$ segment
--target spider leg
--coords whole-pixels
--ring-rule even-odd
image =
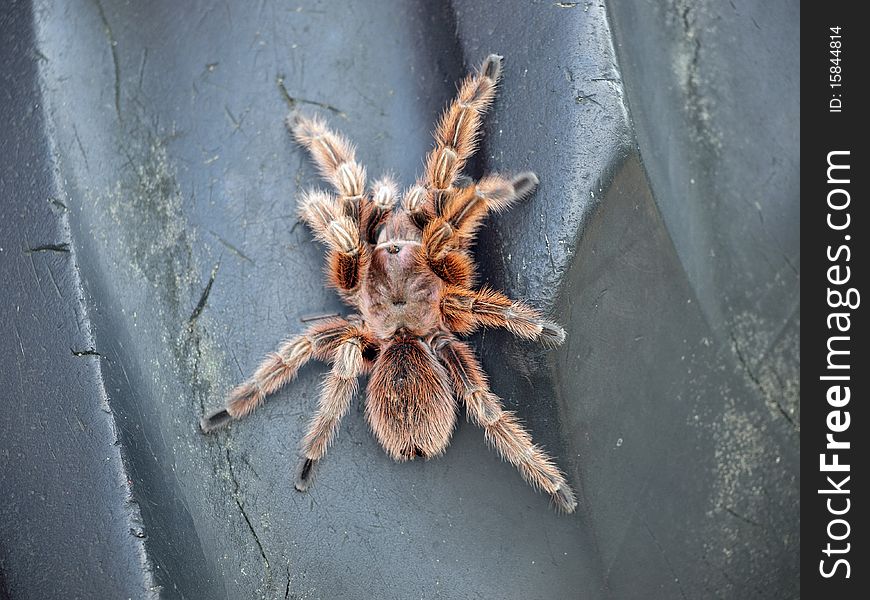
[[[214,411],[203,417],[200,422],[201,430],[205,433],[211,432],[247,415],[263,402],[265,398],[294,378],[298,370],[313,357],[328,361],[333,356],[342,336],[349,330],[354,330],[356,326],[342,318],[331,318],[311,326],[306,332],[283,343],[277,351],[268,355],[249,379],[236,387],[230,393],[225,407]]]
[[[370,244],[375,244],[377,240],[378,226],[384,222],[395,206],[398,193],[398,188],[394,179],[389,176],[385,176],[373,182],[371,192],[371,201],[364,203],[360,221],[360,228],[363,239]]]
[[[496,175],[487,176],[478,183],[459,190],[448,197],[443,206],[436,206],[436,215],[424,228],[422,241],[425,255],[430,262],[438,262],[452,249],[467,248],[473,240],[477,230],[488,212],[507,210],[515,201],[532,193],[538,184],[538,180],[534,173],[525,172],[511,179]]]
[[[452,286],[467,288],[472,286],[475,273],[474,262],[469,252],[465,250],[451,250],[438,259],[429,258],[422,251],[420,255],[421,261],[443,281]]]
[[[349,254],[357,251],[360,245],[358,224],[353,218],[343,213],[341,208],[332,195],[322,190],[307,190],[302,195],[298,204],[299,217],[309,225],[317,238],[328,246],[331,250]]]
[[[358,221],[344,213],[339,205],[328,192],[317,190],[309,190],[302,195],[299,204],[299,215],[311,228],[317,238],[329,247],[328,269],[329,281],[332,286],[344,292],[352,292],[357,288],[361,280],[360,275],[362,269],[369,259],[369,250],[360,236],[361,230]],[[364,214],[369,213],[366,202],[363,209]]]
[[[431,190],[442,190],[453,186],[467,160],[476,150],[479,139],[483,116],[493,101],[501,69],[502,56],[491,54],[485,59],[477,73],[468,76],[460,85],[458,94],[442,115],[434,134],[436,146],[427,156],[426,163],[425,183]]]
[[[551,457],[533,442],[531,436],[523,427],[512,412],[504,411],[502,402],[490,389],[485,375],[470,347],[450,336],[443,335],[433,340],[433,346],[439,358],[449,371],[457,394],[465,404],[468,418],[484,429],[486,440],[498,451],[502,458],[514,465],[529,484],[548,493],[558,509],[567,513],[573,512],[577,504],[572,490]]]
[[[521,338],[538,341],[548,346],[558,346],[565,340],[565,330],[556,323],[542,318],[538,310],[521,301],[512,300],[501,292],[486,288],[476,291],[456,286],[449,286],[442,297],[441,310],[447,326],[456,333],[470,334],[481,326],[490,327],[502,327]]]
[[[407,191],[403,200],[403,205],[421,229],[432,215],[440,214],[438,209],[444,198],[453,192],[460,177],[460,173],[466,162],[476,149],[479,140],[483,116],[493,101],[501,69],[502,56],[491,54],[483,62],[478,72],[470,75],[460,84],[458,93],[442,114],[434,132],[435,146],[427,155],[425,173],[422,181]]]
[[[287,124],[297,142],[309,150],[323,177],[329,181],[338,193],[337,203],[342,212],[355,222],[359,220],[360,203],[364,200],[364,194],[366,175],[365,168],[356,161],[354,146],[343,136],[330,130],[322,119],[316,116],[309,118],[297,112],[287,117]]]
[[[309,425],[308,430],[301,443],[300,459],[295,482],[296,490],[304,491],[310,486],[316,464],[324,455],[337,434],[341,419],[349,409],[351,401],[358,388],[358,377],[364,372],[364,363],[362,354],[363,338],[359,332],[349,331],[345,336],[335,352],[333,367],[323,382],[318,409]]]
[[[310,191],[304,194],[299,204],[299,214],[311,227],[318,238],[330,247],[328,270],[330,283],[339,290],[348,293],[355,291],[361,280],[360,273],[368,259],[368,250],[365,243],[370,232],[386,213],[382,208],[391,192],[394,200],[395,186],[387,177],[376,182],[373,190],[376,202],[372,203],[365,195],[366,169],[356,161],[354,147],[345,137],[329,129],[320,117],[309,118],[295,112],[288,117],[287,124],[298,143],[308,149],[322,174],[336,189],[337,197],[322,191]]]

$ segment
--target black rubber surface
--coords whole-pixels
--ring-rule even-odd
[[[0,598],[94,598],[139,597],[151,586],[151,575],[146,564],[143,527],[121,458],[118,432],[101,372],[103,357],[97,352],[88,307],[84,301],[70,227],[67,197],[57,180],[50,143],[46,134],[37,73],[37,53],[28,6],[0,6],[0,90],[0,158],[0,355],[0,494]]]
[[[798,597],[799,295],[797,111],[796,7],[757,4],[625,4],[542,2],[314,2],[65,2],[11,3],[0,10],[3,130],[0,134],[0,252],[3,281],[2,372],[0,551],[0,597],[335,598],[615,598]],[[532,199],[488,223],[477,246],[482,281],[543,308],[568,329],[566,345],[551,352],[493,331],[472,338],[496,391],[556,457],[579,495],[578,513],[561,517],[485,444],[480,430],[462,419],[447,455],[435,460],[393,464],[369,434],[357,401],[308,493],[293,490],[296,447],[316,402],[323,366],[312,364],[254,415],[211,437],[198,433],[198,420],[285,337],[304,328],[303,317],[346,310],[322,282],[323,250],[295,217],[296,194],[320,180],[281,122],[292,107],[320,113],[355,141],[372,177],[390,169],[406,186],[414,180],[431,143],[430,128],[461,77],[491,51],[505,55],[503,86],[487,123],[487,137],[469,172],[535,170],[542,183]],[[780,73],[742,94],[738,85],[760,62]],[[781,110],[774,119],[758,115],[775,98]]]

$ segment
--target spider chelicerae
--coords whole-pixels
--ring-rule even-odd
[[[318,408],[301,443],[295,487],[303,492],[311,485],[315,464],[324,457],[358,388],[358,377],[368,375],[365,415],[378,441],[393,459],[400,461],[437,456],[445,451],[456,423],[458,404],[464,405],[468,418],[483,428],[488,441],[530,484],[549,493],[559,511],[573,512],[577,502],[561,471],[489,388],[487,378],[471,348],[458,338],[482,327],[502,327],[520,337],[555,347],[564,341],[565,331],[525,303],[488,288],[474,289],[474,264],[469,249],[487,212],[502,211],[533,192],[539,180],[529,171],[511,178],[490,174],[475,182],[460,173],[479,142],[483,116],[493,100],[501,69],[502,56],[489,55],[476,73],[468,76],[436,126],[434,149],[427,154],[424,177],[400,196],[395,180],[384,176],[366,189],[366,169],[357,162],[353,145],[318,119],[291,113],[286,122],[297,142],[309,150],[322,175],[336,191],[307,190],[299,203],[299,214],[329,250],[328,280],[345,302],[358,312],[347,317],[320,320],[302,334],[288,340],[264,360],[249,379],[232,390],[224,407],[202,418],[201,429],[207,433],[245,416],[296,375],[299,368],[313,357],[333,364],[323,383]]]

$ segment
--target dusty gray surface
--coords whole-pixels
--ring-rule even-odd
[[[122,462],[119,435],[106,392],[87,305],[82,296],[81,280],[63,193],[59,188],[39,106],[39,84],[35,59],[30,11],[0,5],[0,90],[0,123],[0,295],[0,467],[0,598],[153,597],[154,581],[148,569],[141,518]]]

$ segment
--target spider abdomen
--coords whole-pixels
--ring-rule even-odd
[[[456,420],[456,401],[447,383],[449,379],[444,368],[418,338],[402,337],[394,340],[381,352],[374,367],[368,384],[365,415],[376,437],[388,454],[395,460],[409,460],[417,456],[430,457],[443,453],[449,443]]]

